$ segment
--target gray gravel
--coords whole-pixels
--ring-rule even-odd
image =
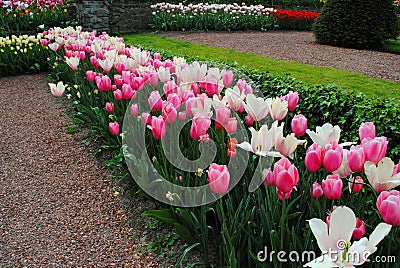
[[[86,146],[77,140],[77,134],[66,134],[67,125],[69,120],[64,105],[51,95],[47,85],[49,81],[44,74],[4,78],[0,80],[0,207],[0,267],[148,267],[159,266],[148,251],[145,244],[133,238],[141,236],[141,231],[129,227],[124,209],[115,195],[117,190],[109,176],[110,172],[93,157]]]
[[[318,66],[325,66],[354,72],[358,72],[369,76],[396,82],[400,82],[400,55],[373,51],[351,49],[315,44],[312,32],[282,31],[272,31],[268,32],[164,32],[160,34],[181,40],[212,46],[231,49],[243,52],[247,52],[274,58],[307,64]]]

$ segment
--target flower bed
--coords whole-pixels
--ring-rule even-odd
[[[60,96],[65,92],[74,102],[78,118],[91,124],[105,139],[104,148],[115,150],[111,163],[128,169],[136,182],[148,195],[166,204],[164,209],[144,213],[170,224],[185,241],[194,245],[200,244],[208,261],[210,242],[219,243],[218,264],[236,267],[272,266],[277,267],[298,267],[298,263],[283,263],[272,252],[284,251],[286,260],[290,252],[314,252],[316,258],[322,250],[326,265],[363,264],[368,253],[376,253],[368,258],[375,261],[376,256],[398,256],[400,245],[398,239],[400,220],[399,192],[392,189],[400,184],[399,164],[395,164],[386,154],[388,143],[371,121],[357,126],[357,137],[351,140],[340,141],[344,134],[339,126],[326,123],[311,127],[313,114],[302,115],[298,108],[303,100],[301,94],[290,90],[283,96],[264,96],[256,84],[238,70],[209,63],[187,62],[182,58],[162,59],[160,54],[126,46],[121,38],[70,28],[62,29],[56,28],[44,33],[44,43],[53,52],[50,59],[54,77],[65,82],[49,85],[54,96]],[[275,93],[280,87],[291,85],[274,83]],[[304,264],[313,259],[295,259]],[[356,259],[350,259],[349,252],[354,253]],[[329,256],[328,251],[339,255]]]
[[[25,73],[30,73],[43,71],[47,69],[47,64],[46,60],[48,55],[47,48],[44,48],[41,43],[42,33],[37,35],[28,35],[5,37],[0,37],[0,77],[4,76],[24,74]]]
[[[178,30],[182,31],[189,30],[212,30],[221,31],[244,30],[297,29],[295,30],[309,30],[312,24],[317,17],[319,13],[302,10],[284,10],[265,7],[262,5],[250,5],[250,6],[234,4],[209,4],[205,3],[195,4],[182,4],[158,3],[151,6],[155,10],[153,13],[153,27],[158,30]]]
[[[68,13],[68,5],[67,1],[59,0],[26,0],[18,1],[0,0],[0,36],[9,36],[13,34],[18,35],[22,33],[29,33],[31,34],[42,31],[50,27],[61,26],[68,26],[71,22],[72,17]]]

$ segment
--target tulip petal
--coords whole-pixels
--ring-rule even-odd
[[[354,213],[350,208],[346,207],[337,207],[331,214],[329,233],[329,239],[331,243],[331,249],[338,249],[338,243],[341,241],[350,241],[354,230],[356,226],[356,217]]]
[[[310,220],[309,221],[309,226],[317,241],[317,243],[322,252],[327,252],[329,249],[329,245],[328,240],[329,242],[328,231],[328,227],[326,223],[320,219],[314,218]]]
[[[392,225],[391,225],[384,223],[379,223],[375,229],[371,234],[369,238],[368,245],[367,243],[366,251],[370,252],[371,254],[375,252],[377,250],[376,245],[382,240],[383,240],[386,235],[388,235],[391,229]]]

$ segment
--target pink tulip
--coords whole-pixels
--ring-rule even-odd
[[[97,56],[91,56],[90,58],[90,62],[92,66],[96,69],[100,68],[100,65],[97,58],[95,57]]]
[[[176,110],[179,110],[181,105],[181,101],[178,94],[176,93],[172,93],[168,95],[167,100],[168,102],[172,103]]]
[[[267,186],[275,185],[274,184],[274,174],[272,170],[270,169],[272,168],[267,168],[269,169],[264,169],[263,171],[264,181]]]
[[[89,82],[91,82],[95,80],[96,74],[94,71],[90,70],[89,70],[87,71],[86,72],[86,77]]]
[[[364,149],[366,161],[370,161],[376,164],[383,158],[385,157],[387,149],[388,142],[386,137],[382,136],[383,137],[368,138],[364,138],[362,141],[361,145]]]
[[[137,104],[132,104],[130,107],[130,112],[132,116],[138,116],[139,110],[139,108]]]
[[[151,120],[151,126],[147,126],[152,130],[153,137],[156,139],[162,139],[165,137],[166,133],[166,125],[164,120],[162,117],[162,116],[157,117],[153,116]]]
[[[158,53],[154,53],[153,58],[155,60],[161,60],[161,56],[160,53],[156,52]]]
[[[209,117],[205,116],[197,116],[192,119],[192,126],[191,124],[190,134],[191,138],[195,140],[199,140],[200,138],[200,136],[205,135],[207,131],[211,124],[211,121]]]
[[[306,152],[305,163],[307,169],[311,172],[316,172],[322,165],[322,147],[316,143],[315,143],[309,147]]]
[[[84,60],[86,59],[86,53],[83,51],[79,51],[78,58],[83,61]]]
[[[229,185],[230,179],[230,175],[226,165],[220,165],[213,163],[212,163],[209,168],[207,172],[208,174],[208,180],[211,191],[218,194],[224,194],[227,192]]]
[[[162,100],[160,94],[157,90],[155,90],[151,92],[149,98],[148,97],[148,102],[152,111],[161,111],[162,109]]]
[[[180,121],[184,121],[186,118],[186,112],[182,112],[184,111],[178,113],[178,118]]]
[[[119,62],[115,64],[114,67],[117,71],[119,73],[123,73],[121,72],[126,70],[126,64],[123,62]]]
[[[394,166],[394,168],[393,172],[392,177],[397,174],[400,173],[400,159],[398,164]]]
[[[329,172],[332,172],[338,169],[341,165],[343,158],[343,151],[342,147],[338,145],[339,144],[335,141],[330,141],[325,147],[322,152],[323,164],[324,168]]]
[[[399,226],[400,224],[400,192],[396,190],[392,190],[390,191],[382,191],[378,197],[377,202],[376,200],[376,205],[384,221],[388,224],[395,226]]]
[[[314,182],[312,186],[311,185],[310,193],[313,198],[318,199],[323,195],[323,191],[322,187],[318,182]]]
[[[230,116],[230,110],[228,107],[224,106],[217,106],[216,108],[215,106],[216,122],[216,128],[220,130],[222,130],[224,125],[225,125],[228,123]]]
[[[147,126],[147,125],[151,125],[152,119],[152,118],[150,114],[146,112],[143,112],[141,116],[141,117],[143,124]]]
[[[222,73],[222,79],[224,87],[228,87],[232,85],[234,77],[233,72],[230,70],[223,70]]]
[[[245,80],[240,79],[237,81],[237,85],[241,93],[243,92],[245,95],[252,94],[253,94],[253,89],[250,85],[249,86]]]
[[[364,164],[366,160],[365,156],[364,149],[361,145],[356,145],[358,146],[351,146],[350,150],[347,156],[350,169],[354,172],[358,172],[363,170],[364,168]]]
[[[157,72],[154,71],[149,73],[149,78],[148,80],[153,87],[154,85],[154,87],[158,85],[159,79],[158,81],[158,76]]]
[[[361,124],[359,128],[359,133],[360,141],[361,141],[365,138],[370,138],[372,139],[376,137],[376,132],[375,127],[373,122],[366,122]]]
[[[237,130],[238,122],[236,118],[229,118],[228,122],[224,126],[225,129],[228,134],[232,134],[236,132]]]
[[[208,77],[205,82],[204,84],[205,92],[206,92],[208,96],[213,97],[211,96],[215,95],[219,94],[219,88],[218,81],[217,79],[212,77]]]
[[[282,158],[274,164],[274,171],[273,169],[274,177],[274,183],[279,191],[283,193],[288,193],[297,185],[299,178],[299,176],[297,168],[292,164],[290,162],[287,158]]]
[[[111,79],[106,75],[102,75],[104,76],[97,76],[95,80],[96,80],[96,84],[98,88],[99,91],[106,91],[111,90]]]
[[[107,112],[112,113],[114,110],[114,103],[112,102],[106,102],[106,108]]]
[[[166,123],[173,124],[175,121],[177,117],[177,111],[173,105],[172,103],[167,102],[166,105],[163,106],[162,111],[162,116],[164,119]]]
[[[169,94],[176,93],[178,92],[178,88],[176,84],[173,80],[170,80],[166,82],[163,87],[165,93],[168,97]]]
[[[125,99],[129,100],[136,97],[136,91],[133,90],[129,84],[123,84],[122,87],[122,91],[121,89],[123,99]]]
[[[141,77],[135,77],[131,80],[130,84],[133,90],[142,90],[144,85],[144,79]]]
[[[289,93],[281,98],[282,100],[286,100],[288,103],[288,110],[290,111],[294,111],[296,108],[299,98],[298,92],[289,91]]]
[[[342,192],[343,182],[340,178],[338,174],[334,174],[332,175],[328,175],[326,179],[322,181],[322,185],[323,191],[324,194],[327,199],[340,199]]]
[[[123,85],[124,83],[123,79],[121,75],[115,74],[114,77],[114,82],[117,87],[118,85],[118,87]]]
[[[183,90],[181,94],[179,95],[182,103],[186,103],[186,101],[195,97],[195,95],[193,91],[187,90]]]
[[[357,193],[361,191],[362,190],[364,181],[363,180],[360,176],[356,176],[355,179],[354,177],[350,183],[349,187],[351,192]]]
[[[65,86],[62,81],[60,81],[56,84],[52,83],[48,83],[51,92],[55,97],[59,97],[63,94],[65,90]]]
[[[209,143],[210,139],[210,138],[209,134],[206,133],[206,134],[200,136],[199,141],[202,142]]]
[[[364,236],[366,231],[366,227],[365,222],[358,218],[356,220],[356,226],[352,234],[352,236],[355,240],[359,240]]]
[[[246,125],[251,126],[253,125],[254,121],[254,120],[250,115],[246,115],[245,117]]]
[[[290,198],[292,191],[291,189],[289,192],[285,192],[287,193],[280,191],[276,186],[276,193],[278,197],[281,201],[285,199],[286,200]]]
[[[111,133],[111,134],[116,135],[114,134],[119,134],[120,128],[119,124],[117,123],[119,122],[110,122],[109,125],[109,129]]]
[[[113,92],[114,96],[117,101],[121,101],[123,99],[122,92],[122,91],[118,89],[114,91]]]
[[[295,136],[302,136],[306,133],[308,121],[306,117],[304,115],[300,114],[294,116],[291,122],[291,128],[293,133],[295,133]]]
[[[41,43],[43,47],[44,45],[44,47],[48,45],[49,41],[46,39],[41,39]]]

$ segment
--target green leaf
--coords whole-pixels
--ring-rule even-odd
[[[169,225],[174,226],[175,223],[177,223],[177,221],[170,209],[163,209],[159,210],[150,210],[145,212],[140,215],[148,217],[154,217],[165,223]]]
[[[174,226],[175,230],[180,237],[186,242],[188,243],[192,243],[196,240],[195,239],[192,234],[190,230],[184,226],[178,223],[174,223]]]

